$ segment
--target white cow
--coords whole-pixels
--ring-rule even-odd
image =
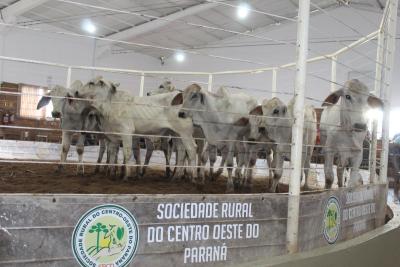
[[[282,175],[284,159],[285,157],[290,158],[292,134],[292,127],[294,120],[294,99],[291,100],[288,105],[284,104],[279,98],[273,98],[270,100],[265,100],[260,107],[254,110],[252,114],[262,116],[250,118],[251,130],[250,137],[256,139],[263,135],[264,135],[275,144],[272,148],[274,152],[272,166],[274,174],[272,183],[269,189],[270,192],[276,192],[279,181]],[[317,122],[315,110],[311,105],[305,105],[304,110],[304,121],[303,144],[302,163],[305,179],[305,189],[309,189],[308,180],[308,176],[312,154],[315,144],[317,132]]]
[[[76,147],[79,163],[77,169],[77,174],[83,174],[84,170],[83,163],[83,157],[85,136],[79,132],[77,133],[73,131],[80,131],[82,128],[81,113],[85,106],[72,99],[67,98],[73,96],[73,92],[79,89],[83,85],[82,82],[77,80],[71,85],[70,89],[57,85],[52,88],[48,93],[41,98],[37,105],[37,110],[47,105],[51,101],[53,105],[52,118],[60,118],[61,122],[62,136],[62,145],[60,165],[58,167],[57,172],[61,172],[64,168],[68,152],[71,144],[72,138],[75,133],[78,135],[78,140]],[[102,156],[103,146],[101,146],[99,157],[100,161]],[[101,145],[105,145],[102,142]]]
[[[91,101],[91,106],[97,110],[104,118],[104,122],[103,128],[105,132],[113,132],[121,136],[123,145],[124,163],[125,169],[124,180],[127,180],[131,173],[130,168],[127,164],[132,154],[132,135],[137,134],[142,135],[147,134],[164,135],[165,130],[169,130],[180,136],[188,156],[189,166],[191,166],[189,174],[193,177],[193,168],[192,164],[194,163],[196,146],[193,137],[193,127],[192,122],[188,119],[178,118],[178,109],[170,107],[171,102],[176,93],[171,93],[167,98],[166,94],[144,97],[135,97],[124,91],[117,91],[114,84],[106,81],[101,77],[97,77],[86,84],[79,90],[78,95]],[[175,175],[179,176],[183,175],[183,169],[179,168]]]
[[[334,178],[333,167],[334,157],[338,158],[337,174],[339,187],[343,187],[343,174],[344,168],[350,168],[350,178],[348,184],[350,187],[362,184],[362,178],[359,172],[359,168],[362,161],[363,144],[367,131],[367,123],[366,112],[371,107],[383,107],[382,101],[369,93],[368,87],[357,79],[353,79],[346,82],[344,87],[334,92],[327,97],[323,105],[325,107],[321,115],[320,128],[321,144],[323,147],[323,151],[325,158],[324,170],[325,174],[325,188],[331,188]]]
[[[235,124],[241,117],[245,116],[257,105],[257,101],[253,98],[242,93],[236,94],[231,94],[224,96],[214,94],[206,91],[196,84],[192,84],[174,98],[173,104],[183,104],[179,114],[179,118],[192,118],[193,124],[201,127],[208,143],[215,146],[223,140],[227,143],[228,151],[227,160],[228,178],[226,192],[234,192],[234,186],[232,177],[233,163],[233,157],[235,142],[243,139],[248,128],[236,125]],[[204,183],[204,174],[202,177],[202,183]]]

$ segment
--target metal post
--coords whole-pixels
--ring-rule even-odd
[[[68,89],[71,85],[72,69],[71,67],[68,67],[67,72],[66,86]]]
[[[376,164],[377,150],[377,133],[378,123],[377,118],[373,118],[372,123],[372,128],[370,148],[369,159],[370,183],[373,184],[377,183],[376,176]],[[374,96],[380,96],[381,90],[382,69],[383,59],[383,33],[381,30],[378,35],[377,55],[376,58],[377,61],[376,66],[375,78],[374,91]]]
[[[299,217],[300,187],[301,175],[302,171],[301,166],[303,136],[305,87],[307,69],[308,43],[309,16],[310,6],[310,0],[299,0],[299,11],[297,21],[298,25],[297,32],[297,53],[296,72],[295,93],[294,116],[294,123],[292,127],[291,165],[292,169],[289,185],[289,190],[287,228],[286,238],[287,242],[287,249],[288,253],[294,253],[298,251],[298,227]]]
[[[336,91],[337,73],[337,56],[332,56],[331,59],[331,92],[332,92]]]
[[[272,98],[276,97],[277,95],[277,68],[274,68],[272,71]]]
[[[208,92],[212,92],[213,80],[213,75],[211,74],[209,74],[208,79]]]
[[[144,86],[145,78],[145,74],[143,71],[141,74],[140,85],[139,96],[142,97],[143,97],[144,93]]]
[[[384,68],[383,76],[383,84],[381,94],[381,98],[384,102],[384,108],[382,128],[382,144],[380,172],[380,182],[386,184],[387,182],[387,168],[388,164],[389,144],[389,125],[390,107],[390,103],[388,99],[390,95],[390,89],[389,84],[391,80],[391,75],[394,63],[395,49],[395,40],[396,32],[397,16],[398,0],[388,0],[387,5],[389,5],[389,18],[387,22],[387,31],[383,34],[387,35],[386,50],[385,56],[386,68]]]

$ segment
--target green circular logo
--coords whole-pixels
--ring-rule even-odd
[[[120,267],[127,266],[134,256],[137,250],[139,237],[138,225],[133,215],[127,210],[121,206],[112,204],[108,204],[95,207],[84,214],[79,220],[73,232],[72,239],[72,249],[75,257],[81,266],[86,267],[90,266],[101,267],[107,267],[116,266]]]
[[[324,218],[324,229],[323,233],[325,238],[329,244],[332,244],[336,242],[338,238],[340,231],[340,224],[341,220],[340,213],[340,207],[338,199],[333,196],[329,198],[325,207]]]

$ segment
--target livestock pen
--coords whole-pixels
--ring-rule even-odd
[[[258,68],[212,71],[177,71],[133,69],[65,64],[1,55],[0,60],[11,63],[51,68],[58,77],[65,79],[65,88],[74,87],[73,80],[82,77],[92,78],[85,86],[94,86],[98,80],[107,85],[109,81],[118,82],[119,77],[127,77],[131,86],[138,86],[138,98],[145,98],[146,88],[156,88],[167,79],[181,90],[194,83],[199,85],[206,96],[219,97],[237,92],[251,92],[259,98],[283,96],[293,97],[293,114],[291,132],[291,141],[282,166],[265,166],[269,151],[258,157],[253,167],[246,163],[238,177],[247,176],[249,170],[254,170],[254,180],[249,189],[235,183],[235,193],[225,193],[232,169],[239,168],[239,157],[245,152],[237,151],[235,165],[228,165],[216,182],[211,177],[204,182],[174,177],[173,183],[163,173],[164,168],[171,166],[158,151],[148,164],[149,169],[144,176],[126,181],[100,173],[92,174],[96,167],[141,167],[140,162],[122,161],[125,151],[118,152],[119,162],[96,162],[99,153],[98,140],[86,138],[82,162],[79,153],[80,140],[73,140],[67,151],[58,142],[68,131],[75,134],[121,136],[168,139],[168,144],[184,139],[177,133],[149,134],[80,129],[60,129],[60,120],[38,121],[18,121],[8,115],[0,127],[0,171],[0,266],[149,266],[184,266],[188,264],[203,264],[207,266],[234,266],[262,259],[261,265],[276,257],[305,252],[327,246],[332,246],[370,234],[384,225],[387,212],[388,179],[387,174],[389,139],[390,83],[393,70],[398,0],[387,0],[380,25],[372,32],[366,35],[342,21],[338,23],[361,36],[349,43],[338,40],[339,49],[321,52],[309,47],[309,28],[321,33],[319,28],[310,26],[310,0],[299,0],[298,14],[290,18],[251,8],[247,11],[297,23],[297,38],[295,42],[275,39],[251,32],[233,32],[240,36],[279,43],[295,48],[296,61],[272,66],[265,60],[259,61],[195,51],[58,31],[51,33],[74,38],[86,38],[97,41],[179,52],[221,60],[258,65]],[[371,131],[368,162],[360,172],[364,185],[324,189],[325,175],[323,161],[315,160],[307,168],[311,188],[301,191],[303,171],[302,161],[303,149],[312,145],[303,144],[304,115],[306,103],[325,105],[325,100],[307,94],[308,78],[323,81],[327,84],[326,96],[348,85],[338,79],[338,68],[347,68],[353,73],[347,79],[366,79],[373,88],[372,93],[384,103],[382,125],[378,125],[378,116],[371,116]],[[23,102],[22,97],[33,95],[36,101],[48,96],[44,89],[39,93],[4,83],[0,91],[3,107],[11,110]],[[196,163],[191,166],[180,160],[178,148],[171,158],[177,168],[185,168],[185,177],[189,176],[192,169],[198,170],[196,177],[205,169],[209,171],[210,163],[202,164],[199,155]],[[373,76],[340,59],[345,57],[366,58],[375,68]],[[71,1],[60,1],[66,4],[137,16],[135,12]],[[233,140],[225,137],[216,139],[216,143],[228,144],[234,142],[253,145],[271,145],[271,140]],[[279,193],[267,192],[267,182],[272,183],[269,173],[283,171],[278,189]],[[279,76],[282,72],[294,77],[294,89],[280,90]],[[315,63],[329,64],[329,77],[306,70]],[[69,103],[83,101],[79,89],[75,95],[51,96],[51,98]],[[232,32],[226,29],[180,20],[186,26]],[[153,108],[165,108],[183,112],[208,112],[204,110],[159,105]],[[0,22],[6,27],[41,32],[38,28],[10,23]],[[312,10],[338,22],[335,16],[311,2]],[[216,1],[205,1],[217,6],[236,8],[238,4]],[[373,45],[376,49],[373,57],[360,50],[367,45]],[[252,88],[245,84],[250,80],[259,81],[260,88]],[[247,119],[269,117],[264,115],[246,113]],[[143,158],[148,142],[144,145],[139,141],[138,146]],[[112,107],[132,105],[126,98]],[[223,159],[223,148],[217,154],[216,167]],[[75,174],[76,165],[83,166],[84,175]],[[47,110],[41,110],[33,116],[45,117]],[[323,143],[316,143],[315,150],[327,148]],[[381,137],[382,149],[377,149],[378,133]],[[67,153],[67,161],[59,160],[61,153]],[[353,177],[345,170],[345,178],[350,181]],[[265,85],[266,75],[272,84]],[[377,176],[377,156],[380,162]],[[107,79],[96,78],[100,74]],[[362,20],[369,20],[360,14]],[[196,141],[205,139],[196,137]]]

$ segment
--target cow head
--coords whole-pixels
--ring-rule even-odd
[[[278,98],[275,97],[269,100],[264,100],[262,104],[263,114],[264,116],[261,122],[263,122],[257,127],[261,128],[263,127],[269,139],[273,140],[277,142],[284,142],[282,143],[290,142],[291,128],[292,122],[288,113],[288,106],[282,101]]]
[[[259,140],[260,136],[264,134],[265,134],[265,128],[266,127],[262,126],[262,122],[263,110],[261,105],[258,105],[250,111],[249,115],[250,115],[248,119],[247,120],[248,124],[250,124],[250,132],[248,140],[250,141],[254,141]],[[242,120],[244,119],[243,117]]]
[[[64,87],[57,85],[56,85],[47,93],[43,96],[42,96],[37,105],[37,109],[41,109],[42,107],[47,106],[50,102],[51,101],[53,106],[52,115],[53,118],[60,118],[62,113],[62,109],[64,98],[62,97],[65,97],[67,93],[67,89]]]
[[[383,102],[379,99],[369,93],[368,87],[357,79],[353,79],[346,82],[344,87],[330,94],[324,101],[323,106],[335,105],[335,104],[339,105],[340,113],[340,117],[341,127],[347,130],[352,130],[360,132],[367,130],[367,120],[366,113],[371,107],[376,108],[376,107],[383,108]]]
[[[173,92],[177,90],[173,84],[172,85],[171,81],[165,81],[155,90],[147,93],[147,96],[155,95],[160,94],[166,93]]]
[[[63,103],[67,100],[66,97],[73,97],[68,93],[68,89],[62,86],[58,85],[56,85],[47,93],[40,99],[37,105],[37,109],[39,109],[49,104],[51,100],[53,106],[52,115],[53,118],[60,118],[62,114],[62,110],[65,103]],[[82,86],[82,82],[78,80],[77,80],[70,86],[71,90],[74,89],[78,89]]]
[[[202,90],[200,86],[196,84],[192,84],[186,88],[183,92],[176,95],[172,101],[171,105],[178,105],[182,104],[182,107],[178,114],[179,118],[186,118],[190,117],[193,118],[193,114],[197,113],[192,111],[205,110],[205,94]]]
[[[102,131],[102,120],[103,118],[101,114],[98,110],[93,107],[89,106],[86,106],[81,113],[82,129],[82,130],[91,131]]]
[[[109,99],[113,95],[117,92],[117,88],[119,85],[119,83],[114,83],[106,80],[101,76],[97,76],[97,77],[91,80],[81,87],[78,91],[81,96],[85,98],[92,99],[96,98],[97,100],[102,101]]]

